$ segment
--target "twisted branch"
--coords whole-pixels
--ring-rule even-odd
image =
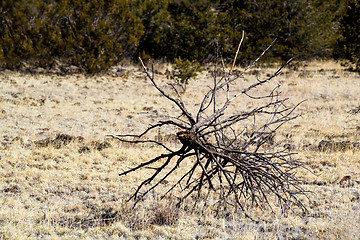
[[[287,99],[281,98],[278,90],[279,86],[266,95],[256,97],[249,94],[250,91],[262,86],[280,74],[281,70],[293,59],[288,61],[269,77],[254,83],[231,95],[230,84],[245,78],[245,72],[255,64],[269,49],[275,41],[254,61],[239,74],[233,76],[232,72],[244,35],[243,35],[234,59],[232,67],[227,74],[222,59],[217,58],[215,62],[221,61],[221,77],[218,78],[217,63],[212,75],[213,79],[213,85],[204,95],[194,119],[175,88],[171,87],[178,99],[172,97],[156,84],[153,73],[149,72],[142,60],[140,60],[145,73],[155,88],[165,97],[176,105],[181,113],[180,117],[168,116],[168,120],[156,122],[138,135],[122,135],[110,136],[122,141],[136,143],[147,143],[156,144],[164,148],[167,152],[160,155],[120,174],[122,176],[146,168],[154,170],[151,176],[141,182],[130,199],[135,199],[136,204],[144,196],[155,189],[171,175],[178,171],[182,163],[188,159],[192,159],[192,163],[187,162],[185,168],[187,168],[176,182],[170,186],[162,197],[178,189],[179,204],[194,194],[195,198],[195,205],[202,200],[206,206],[207,197],[212,196],[218,196],[219,202],[217,210],[221,208],[238,207],[247,215],[246,209],[251,206],[269,207],[280,206],[284,210],[296,208],[307,211],[299,196],[307,194],[299,185],[302,181],[295,176],[297,168],[302,167],[302,163],[293,159],[293,153],[275,143],[269,142],[269,138],[274,135],[281,126],[297,117],[294,111],[299,104],[290,107],[286,103]],[[177,136],[182,145],[180,149],[174,150],[162,143],[151,139],[141,140],[151,130],[169,125],[178,128]],[[229,106],[241,95],[245,96],[252,101],[261,101],[260,106],[245,112],[230,114],[225,114]],[[217,95],[225,91],[226,99],[221,105],[217,101]],[[252,118],[252,125],[247,124]],[[131,136],[135,140],[128,140]],[[152,167],[155,163],[159,167]]]

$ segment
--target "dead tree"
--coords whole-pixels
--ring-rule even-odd
[[[110,136],[124,142],[156,144],[164,148],[165,152],[120,174],[122,176],[145,168],[154,170],[151,176],[139,184],[130,198],[138,201],[149,192],[155,189],[177,170],[182,163],[187,166],[187,170],[182,170],[181,177],[166,189],[165,196],[176,189],[180,189],[178,195],[179,203],[188,198],[192,198],[195,205],[201,201],[206,204],[209,195],[218,200],[218,210],[231,207],[239,208],[244,211],[251,206],[281,207],[282,210],[300,209],[306,212],[306,208],[301,199],[307,193],[300,187],[301,180],[295,176],[297,168],[302,167],[301,163],[293,158],[293,153],[275,143],[268,144],[268,136],[274,135],[280,127],[298,116],[294,112],[297,105],[288,106],[285,99],[281,98],[277,87],[264,96],[253,96],[252,92],[263,86],[277,76],[289,61],[270,76],[252,83],[236,92],[231,90],[235,84],[244,83],[245,74],[270,47],[269,47],[253,62],[242,71],[235,73],[231,70],[227,72],[219,52],[212,76],[212,86],[203,97],[198,110],[194,115],[190,112],[175,87],[171,85],[173,93],[168,93],[155,82],[154,71],[148,70],[140,59],[147,77],[155,88],[169,101],[177,106],[180,116],[171,116],[152,125],[139,135],[122,135]],[[171,126],[178,130],[176,134],[182,145],[180,149],[174,151],[164,143],[154,140],[145,138],[149,132],[167,126]],[[232,112],[227,111],[229,107],[240,96],[262,103],[257,107],[246,111]],[[184,163],[187,159],[192,160]]]

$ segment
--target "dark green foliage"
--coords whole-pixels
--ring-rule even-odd
[[[145,33],[140,41],[140,45],[138,50],[140,53],[145,52],[154,58],[166,58],[172,61],[178,57],[186,59],[201,61],[208,57],[209,51],[213,51],[213,48],[208,45],[212,43],[216,37],[215,21],[216,17],[212,10],[210,2],[206,0],[197,1],[185,0],[172,1],[168,0],[147,0],[145,1],[133,1],[133,7],[138,17],[142,19],[142,22],[145,28]]]
[[[24,1],[26,0],[14,1],[9,1],[1,1],[0,10],[1,10],[0,19],[0,44],[1,48],[0,55],[0,61],[5,63],[6,67],[11,68],[16,68],[23,59],[29,59],[41,57],[47,53],[41,47],[43,39],[41,33],[46,30],[46,23],[49,16],[41,16],[48,11],[47,5],[40,1]]]
[[[146,30],[141,40],[138,52],[154,58],[166,58],[172,61],[177,57],[191,60],[196,59],[200,62],[211,59],[215,48],[215,44],[219,44],[224,58],[233,59],[234,51],[240,40],[243,29],[247,35],[239,55],[240,61],[245,62],[250,61],[256,57],[276,38],[277,42],[270,52],[262,59],[268,62],[287,59],[298,55],[310,57],[330,57],[330,48],[335,40],[336,29],[339,17],[342,13],[344,2],[339,0],[330,0],[325,2],[316,0],[308,1],[293,0],[281,1],[258,0],[254,1],[216,0],[191,1],[187,0],[149,0],[145,1],[133,1],[133,8],[137,14],[141,18]]]
[[[127,54],[131,53],[138,43],[139,36],[141,36],[143,29],[139,19],[138,19],[131,14],[128,4],[124,1],[120,0],[104,1],[100,0],[94,1],[83,1],[69,0],[63,2],[65,9],[64,14],[59,14],[62,40],[66,43],[66,56],[69,57],[71,62],[77,66],[81,66],[91,73],[105,70],[116,63]]]
[[[239,61],[245,64],[256,57],[276,38],[277,42],[268,54],[262,59],[268,63],[286,59],[297,55],[315,57],[330,57],[331,49],[335,46],[334,56],[349,59],[358,65],[359,58],[358,35],[359,30],[358,1],[351,0],[346,8],[347,1],[335,0],[324,1],[316,0],[303,1],[299,0],[246,0],[242,1],[230,0],[200,0],[196,1],[186,0],[93,0],[8,0],[0,2],[0,67],[16,69],[24,62],[44,67],[50,67],[55,60],[77,66],[89,73],[101,72],[125,58],[136,60],[139,55],[144,58],[165,59],[174,62],[176,58],[200,62],[213,61],[216,47],[220,49],[225,60],[233,59],[236,48],[244,30],[245,39],[239,53]]]
[[[360,1],[356,0],[351,0],[346,7],[346,11],[340,21],[340,28],[339,30],[340,36],[337,42],[337,44],[334,50],[334,56],[338,58],[342,58],[346,59],[355,64],[355,69],[353,70],[360,72]]]
[[[185,0],[181,1],[173,1],[169,6],[169,10],[173,23],[170,30],[171,38],[168,42],[169,56],[172,60],[176,57],[182,57],[182,58],[201,61],[209,55],[209,51],[213,51],[214,47],[210,44],[216,39],[215,24],[215,20],[216,18],[212,11],[208,1],[204,0],[195,1],[189,0]]]
[[[275,39],[277,39],[276,45],[272,49],[265,57],[264,60],[275,59],[285,60],[298,55],[310,55],[316,52],[323,50],[325,46],[323,39],[319,39],[322,30],[327,28],[324,25],[331,22],[323,23],[319,22],[319,16],[311,1],[291,0],[284,1],[276,0],[239,1],[233,0],[223,1],[218,7],[219,11],[218,21],[221,26],[229,26],[222,39],[225,43],[225,52],[231,53],[231,52],[239,41],[243,30],[246,32],[245,40],[241,50],[239,56],[243,61],[250,60],[257,56]]]
[[[313,39],[312,41],[314,49],[318,49],[323,50],[320,52],[315,52],[317,56],[328,58],[332,57],[332,49],[338,37],[339,20],[344,13],[346,5],[346,1],[340,0],[330,0],[326,1],[320,0],[312,0],[312,6],[315,10],[314,15],[315,13],[314,19],[317,20],[312,22],[315,26],[314,30],[310,33]]]
[[[167,0],[133,0],[131,5],[132,10],[138,18],[140,18],[145,30],[140,40],[139,46],[137,50],[138,54],[145,59],[150,57],[155,58],[162,58],[166,56],[168,51],[167,46],[168,35],[170,31],[170,28],[172,23],[170,14],[167,9],[169,1]]]
[[[103,71],[133,53],[139,42],[140,37],[143,33],[143,27],[139,19],[132,14],[126,1],[118,0],[105,1],[101,0],[91,1],[82,1],[68,0],[56,1],[52,0],[46,1],[35,0],[31,1],[21,0],[23,1],[2,1],[0,23],[0,45],[1,49],[0,58],[6,67],[16,68],[21,61],[34,61],[41,65],[48,65],[57,58],[80,67],[89,73],[93,73]]]

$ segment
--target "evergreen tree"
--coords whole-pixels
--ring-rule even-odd
[[[340,21],[340,30],[339,28],[340,37],[338,40],[334,50],[334,56],[338,58],[344,58],[350,61],[355,64],[355,70],[360,72],[360,1],[356,0],[350,0],[346,8],[346,12]]]
[[[46,4],[41,1],[9,0],[9,1],[0,1],[0,50],[0,61],[4,63],[9,68],[14,68],[18,67],[22,60],[36,59],[36,56],[42,56],[46,51],[41,46],[43,39],[41,35],[41,32],[46,23],[47,19],[42,17],[42,14],[47,11]]]
[[[133,7],[138,17],[140,17],[145,28],[145,33],[141,39],[140,43],[139,52],[144,52],[155,58],[165,58],[172,60],[178,57],[185,59],[196,60],[200,61],[206,58],[210,49],[209,44],[216,38],[215,17],[211,7],[210,1],[206,0],[197,1],[183,0],[173,1],[175,0],[147,0],[143,1],[133,1]]]
[[[104,0],[89,1],[63,0],[54,14],[58,13],[59,24],[66,57],[68,57],[73,64],[83,67],[88,73],[98,72],[106,69],[118,62],[125,57],[131,56],[139,42],[140,37],[143,33],[143,27],[139,19],[132,15],[127,1],[117,0],[102,1]]]
[[[170,14],[168,11],[169,0],[135,0],[131,2],[131,10],[137,17],[141,19],[142,24],[144,27],[144,33],[140,40],[139,46],[137,50],[137,54],[144,58],[149,58],[150,56],[154,58],[162,58],[167,56],[167,50],[164,45],[168,38],[170,32],[170,28],[172,23]]]
[[[224,58],[233,59],[235,50],[244,30],[246,37],[239,55],[240,61],[246,64],[255,58],[276,38],[278,43],[261,59],[264,61],[285,60],[298,55],[329,57],[329,49],[335,46],[334,56],[349,59],[359,67],[359,26],[359,0],[350,0],[345,12],[345,1],[339,0],[322,1],[318,0],[303,1],[299,0],[246,0],[242,1],[230,0],[133,0],[129,1],[119,0],[60,0],[9,0],[0,2],[0,65],[11,68],[17,68],[23,60],[36,65],[47,66],[56,59],[79,66],[91,73],[103,71],[125,58],[135,59],[138,55],[157,59],[166,58],[171,61],[177,59],[204,61],[212,58],[218,43]]]
[[[31,63],[39,65],[49,65],[54,59],[58,58],[62,60],[81,67],[89,73],[93,73],[105,70],[122,59],[133,55],[143,32],[143,26],[138,18],[131,13],[128,2],[121,0],[97,0],[93,1],[81,0],[64,0],[60,1],[50,0],[45,1],[39,0],[28,1],[24,0],[0,1],[0,60],[5,67],[16,68],[23,61],[32,61]]]
[[[185,59],[201,61],[205,60],[214,50],[214,44],[212,44],[216,39],[217,30],[215,25],[216,16],[212,10],[210,2],[206,0],[193,1],[189,0],[182,0],[180,1],[172,1],[168,8],[171,16],[172,26],[171,24],[170,33],[171,38],[167,43],[167,49],[170,50],[168,54],[171,60],[177,57]]]
[[[278,0],[247,0],[243,1],[229,0],[220,2],[217,7],[219,11],[218,19],[220,26],[228,26],[223,38],[226,51],[230,48],[234,48],[239,41],[244,30],[246,35],[239,57],[245,59],[252,59],[258,55],[275,39],[277,39],[277,43],[265,57],[264,59],[286,59],[301,54],[308,54],[314,50],[314,35],[316,31],[316,15],[314,10],[309,1],[293,0],[282,1]],[[225,41],[229,37],[232,39],[230,43]]]

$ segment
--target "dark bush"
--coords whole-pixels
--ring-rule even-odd
[[[50,67],[55,60],[74,65],[89,73],[101,72],[124,59],[137,60],[138,55],[144,58],[166,59],[172,62],[179,57],[185,60],[195,60],[201,63],[213,60],[215,55],[214,49],[219,49],[225,59],[233,59],[233,50],[238,44],[244,30],[245,39],[239,54],[239,60],[244,63],[257,56],[276,38],[277,42],[269,53],[262,59],[269,63],[300,55],[315,57],[330,57],[330,49],[335,46],[334,56],[348,59],[359,66],[359,40],[356,34],[359,30],[359,0],[351,0],[344,15],[347,2],[335,0],[324,1],[316,0],[307,1],[293,0],[282,1],[278,0],[246,0],[242,1],[228,0],[202,0],[198,1],[184,0],[134,0],[130,1],[116,0],[103,1],[71,0],[9,0],[0,2],[0,66],[7,68],[16,69],[24,62],[43,67]]]
[[[139,19],[130,12],[129,4],[125,1],[120,0],[100,1],[70,0],[56,1],[52,0],[46,1],[2,1],[1,6],[0,27],[0,59],[4,66],[10,68],[16,68],[23,61],[29,61],[38,65],[49,65],[55,58],[80,67],[88,73],[93,73],[105,70],[125,58],[133,55],[143,32],[143,27]]]
[[[138,17],[142,19],[142,22],[145,28],[145,32],[140,41],[138,52],[142,53],[144,52],[155,58],[166,58],[172,61],[176,58],[180,57],[184,59],[202,61],[209,55],[209,50],[214,48],[209,46],[216,38],[217,33],[215,24],[216,16],[213,11],[211,1],[205,0],[200,1],[182,0],[178,1],[164,0],[147,0],[145,1],[133,1],[132,6]]]
[[[70,1],[62,3],[66,9],[65,14],[59,16],[62,20],[60,24],[61,28],[61,35],[63,40],[66,44],[66,55],[74,65],[83,67],[88,72],[92,73],[101,71],[106,69],[118,62],[123,58],[131,56],[135,49],[143,32],[141,21],[131,14],[129,6],[126,1],[119,0],[105,1]]]
[[[267,61],[286,60],[297,55],[308,56],[313,56],[326,55],[325,51],[333,40],[332,31],[335,12],[332,8],[332,3],[328,3],[328,5],[317,3],[319,1],[303,1],[299,0],[291,1],[267,0],[245,1],[228,0],[221,3],[217,6],[218,10],[218,25],[223,26],[227,26],[225,30],[221,32],[221,39],[223,43],[225,55],[231,57],[232,49],[238,44],[242,35],[242,30],[246,33],[244,43],[238,57],[243,61],[248,61],[252,59],[262,52],[274,39],[278,40],[272,49],[263,60]]]
[[[15,1],[16,0],[11,1],[1,1],[0,6],[1,13],[0,16],[0,62],[6,67],[11,69],[19,67],[20,63],[24,60],[39,59],[48,53],[42,47],[42,41],[44,41],[45,36],[41,35],[46,28],[45,23],[47,22],[49,16],[45,13],[49,10],[46,5],[40,1],[34,1],[28,2],[24,0]]]
[[[334,56],[337,58],[342,58],[346,59],[356,65],[354,70],[360,72],[360,34],[359,36],[360,28],[360,1],[356,0],[351,0],[346,7],[346,11],[340,21],[339,38],[336,45],[334,49]]]
[[[192,78],[196,78],[197,74],[202,71],[200,64],[198,63],[194,60],[192,61],[188,60],[184,60],[179,57],[180,58],[175,58],[174,70],[170,72],[170,78],[175,80],[176,84],[181,87],[183,92],[187,91],[186,90],[186,86],[188,85],[188,81]]]

